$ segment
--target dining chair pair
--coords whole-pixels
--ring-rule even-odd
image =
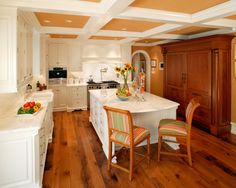
[[[134,125],[133,122],[131,113],[127,110],[125,110],[104,106],[107,115],[108,125],[108,149],[109,147],[108,156],[108,171],[110,171],[112,166],[122,170],[129,173],[129,180],[131,181],[133,177],[134,169],[138,164],[146,158],[150,164],[150,131],[146,128]],[[174,155],[184,157],[188,157],[188,162],[190,166],[192,166],[192,162],[190,146],[191,129],[192,123],[193,114],[196,108],[200,105],[197,99],[193,98],[189,103],[186,109],[185,118],[186,116],[186,121],[182,121],[171,119],[162,119],[159,124],[158,129],[158,161],[160,161],[160,154],[169,155]],[[162,142],[168,141],[169,142],[179,143],[179,138],[186,140],[183,144],[183,142],[180,143],[187,146],[187,154],[175,153],[171,152],[161,151]],[[129,169],[123,167],[119,165],[112,162],[112,158],[116,156],[125,148],[130,150],[130,156]],[[135,146],[139,145],[142,141],[146,141],[147,145],[147,154],[142,156],[140,160],[134,164],[134,152]],[[121,146],[121,147],[113,156],[112,154],[112,142]],[[165,136],[177,138],[177,141],[163,140]]]

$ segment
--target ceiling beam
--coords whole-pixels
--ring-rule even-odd
[[[191,18],[191,22],[194,23],[199,23],[208,22],[216,19],[225,17],[236,13],[236,0],[231,0],[226,2],[215,6],[202,11],[200,11],[196,13],[192,14]]]
[[[106,11],[104,14],[104,15],[97,17],[91,17],[84,27],[84,33],[85,33],[82,37],[81,35],[81,40],[86,40],[93,35],[97,35],[95,34],[105,25],[114,17],[119,14],[127,8],[134,0],[109,0],[109,5],[110,6],[106,5]]]
[[[31,10],[39,12],[46,12],[57,13],[66,14],[81,15],[85,15],[89,16],[94,15],[99,15],[104,13],[103,8],[102,6],[97,3],[96,3],[81,1],[61,0],[0,0],[0,5],[5,6],[19,7],[20,8],[24,10]]]
[[[191,23],[191,15],[189,14],[179,13],[166,11],[150,9],[142,8],[129,7],[128,9],[123,12],[119,15],[119,18],[130,19],[134,19],[150,21],[162,22],[177,23]]]

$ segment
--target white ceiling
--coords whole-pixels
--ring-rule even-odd
[[[76,34],[80,36],[78,40],[83,41],[87,41],[92,36],[105,36],[124,37],[126,38],[116,42],[123,43],[134,42],[146,38],[166,39],[164,40],[146,44],[144,43],[137,43],[134,45],[142,45],[151,46],[181,39],[188,39],[217,34],[236,34],[236,20],[230,19],[226,19],[225,17],[236,14],[236,0],[230,0],[226,2],[204,10],[191,14],[171,12],[161,10],[133,7],[129,7],[130,4],[134,2],[134,0],[103,0],[99,3],[75,0],[0,0],[0,6],[16,6],[23,10],[31,12],[43,12],[91,16],[83,28],[64,28],[40,26],[34,14],[32,14],[32,19],[41,33],[71,34]],[[101,28],[114,18],[134,20],[139,20],[155,22],[164,22],[165,24],[159,26],[143,32],[115,31],[113,30],[101,30]],[[196,26],[216,28],[216,30],[190,35],[167,34],[172,31],[189,27],[190,26]]]

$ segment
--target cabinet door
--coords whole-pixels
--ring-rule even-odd
[[[24,81],[24,66],[25,68],[24,61],[24,50],[23,46],[24,38],[23,36],[24,32],[24,24],[22,19],[19,15],[18,17],[18,22],[17,26],[18,34],[17,54],[18,52],[17,57],[18,74],[18,84],[22,84]]]
[[[62,88],[58,89],[58,103],[59,107],[66,107],[67,106],[66,93],[66,87],[60,87]]]
[[[61,67],[63,67],[67,66],[68,54],[67,49],[68,51],[67,46],[68,45],[62,44],[57,44],[57,65]]]
[[[48,54],[48,58],[49,62],[48,60],[49,66],[53,67],[56,66],[58,61],[57,60],[57,55],[58,53],[57,48],[57,44],[49,44],[49,49],[48,47],[49,52]]]
[[[184,53],[171,53],[166,55],[166,70],[165,81],[166,85],[165,92],[165,96],[169,99],[177,102],[181,104],[180,105],[178,109],[178,112],[184,114],[185,108],[185,95],[186,75],[186,54]]]
[[[201,106],[197,109],[194,115],[194,119],[199,121],[205,124],[210,124],[211,120],[211,66],[211,52],[210,50],[202,51],[191,52],[187,54],[187,78],[186,91],[187,95],[186,104],[191,98],[195,97],[199,97]]]
[[[69,47],[69,58],[68,56],[69,60],[68,65],[69,66],[71,70],[76,71],[82,71],[82,64],[80,60],[80,46],[78,45],[72,45],[72,43]]]

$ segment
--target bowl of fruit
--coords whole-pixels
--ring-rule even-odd
[[[42,108],[41,103],[33,101],[29,101],[31,102],[27,102],[22,106],[18,109],[17,114],[18,115],[28,114],[29,115],[34,115]]]
[[[117,93],[116,91],[116,95],[120,100],[125,101],[129,100],[130,95],[131,97],[131,92],[130,94],[129,90],[122,88],[118,88]]]

